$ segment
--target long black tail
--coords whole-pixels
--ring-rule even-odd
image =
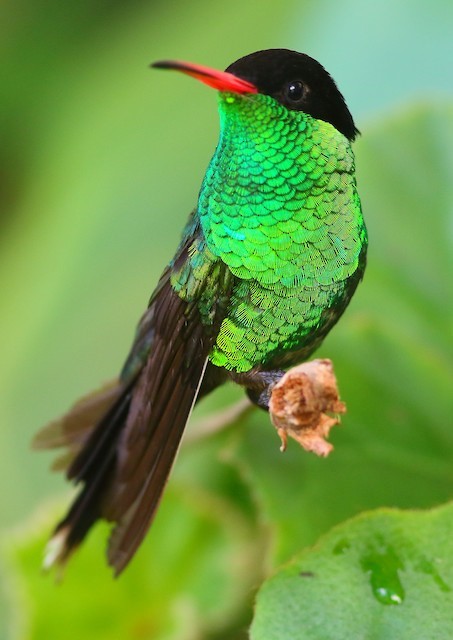
[[[78,402],[69,413],[40,432],[33,443],[36,448],[67,447],[67,454],[58,460],[55,467],[66,468],[67,477],[82,487],[64,519],[57,525],[50,543],[45,565],[63,564],[82,541],[95,521],[102,518],[115,523],[108,550],[108,559],[117,574],[123,570],[140,544],[154,517],[180,443],[184,429],[202,382],[212,341],[199,319],[196,308],[185,302],[169,287],[168,278],[160,284],[142,321],[130,356],[121,380]]]
[[[154,517],[180,443],[184,429],[203,382],[209,355],[225,312],[232,280],[226,266],[202,251],[204,242],[198,221],[194,211],[172,264],[164,272],[139,325],[134,343],[119,380],[98,392],[79,401],[70,412],[38,433],[33,445],[38,448],[66,447],[66,454],[57,460],[53,467],[66,470],[68,478],[82,487],[64,519],[57,526],[50,544],[46,564],[63,563],[81,542],[95,521],[102,518],[115,524],[109,543],[108,559],[117,574],[123,570],[138,548]],[[205,394],[224,381],[224,373],[211,364],[200,395]],[[173,276],[178,280],[178,294],[171,283]],[[201,299],[205,316],[201,319],[198,305]],[[192,269],[192,257],[197,267]]]
[[[116,466],[116,455],[120,433],[125,424],[130,404],[131,394],[129,389],[124,390],[118,381],[107,389],[103,389],[81,400],[65,416],[49,425],[37,434],[33,442],[34,447],[40,449],[66,446],[68,450],[67,454],[59,458],[53,466],[57,469],[65,468],[67,477],[77,483],[82,483],[83,487],[64,518],[58,523],[48,547],[45,565],[49,566],[56,562],[63,564],[83,540],[89,530],[96,520],[102,517],[103,503]]]

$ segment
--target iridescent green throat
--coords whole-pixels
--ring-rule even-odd
[[[356,227],[361,215],[354,177],[354,159],[349,141],[330,124],[317,120],[302,112],[290,111],[269,96],[259,95],[243,97],[219,94],[221,132],[218,145],[206,174],[200,193],[198,211],[208,248],[229,266],[234,275],[240,278],[253,278],[266,285],[279,283],[290,287],[302,282],[308,286],[348,277],[356,266],[351,259],[351,250],[357,260],[360,250],[360,243],[357,237],[355,247],[345,247],[341,241],[342,229]],[[326,229],[325,224],[333,224],[331,215],[340,214],[333,229]],[[353,210],[345,211],[352,201],[356,201]]]

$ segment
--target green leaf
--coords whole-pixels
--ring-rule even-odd
[[[422,513],[382,510],[362,515],[336,528],[322,538],[314,548],[304,551],[263,585],[258,595],[255,617],[251,631],[251,640],[286,640],[290,639],[319,640],[348,640],[362,638],[377,640],[450,640],[453,636],[453,504]]]

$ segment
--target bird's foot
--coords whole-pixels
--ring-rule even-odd
[[[263,370],[253,370],[243,373],[237,373],[233,372],[229,374],[231,379],[238,384],[245,387],[248,396],[252,403],[265,411],[269,411],[269,404],[273,388],[281,379],[286,372],[282,370],[261,371]]]

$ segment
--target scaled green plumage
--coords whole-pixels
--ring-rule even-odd
[[[299,360],[301,349],[307,353],[317,345],[317,337],[331,321],[329,310],[336,306],[342,310],[344,293],[363,256],[366,233],[356,187],[354,157],[349,140],[331,125],[299,111],[290,111],[269,96],[257,95],[249,99],[222,92],[219,98],[221,130],[219,143],[202,184],[197,211],[204,234],[205,247],[193,246],[190,267],[202,279],[207,265],[217,260],[227,266],[233,277],[232,291],[226,314],[209,358],[213,364],[238,372],[245,372],[257,365],[281,366]],[[189,285],[177,270],[172,277],[172,285],[184,300],[192,299],[198,282],[196,276]],[[209,295],[217,295],[220,284],[214,283]],[[211,322],[201,303],[201,315],[205,322]]]

